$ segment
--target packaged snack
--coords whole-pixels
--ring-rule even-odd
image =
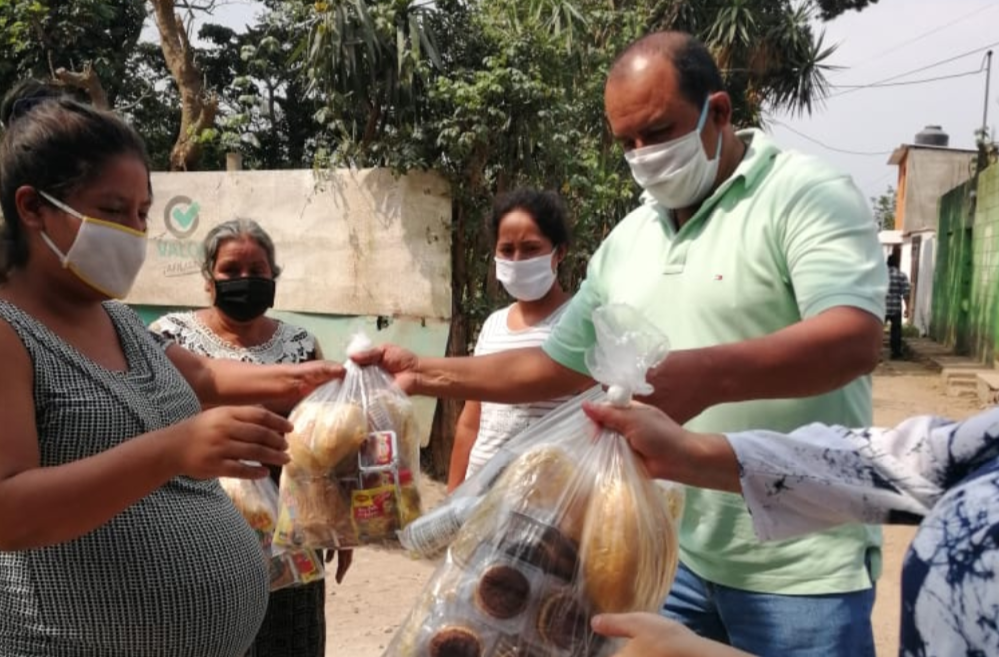
[[[459,527],[444,559],[385,652],[383,657],[552,657],[613,655],[615,645],[590,631],[590,618],[599,612],[656,612],[666,597],[678,564],[677,526],[682,505],[682,488],[670,482],[653,482],[622,436],[596,427],[579,408],[583,399],[628,403],[633,394],[650,394],[645,372],[667,355],[668,342],[627,306],[607,306],[593,313],[598,345],[586,358],[592,376],[609,387],[607,393],[598,387],[570,401],[508,443],[497,457],[454,492],[443,505],[402,532],[402,543],[414,553],[434,553],[454,525]]]
[[[345,379],[323,385],[297,405],[289,418],[296,428],[288,436],[290,463],[284,468],[280,488],[280,505],[275,542],[279,549],[307,547],[337,549],[375,543],[396,542],[398,531],[420,516],[422,511],[419,493],[419,439],[411,402],[379,367],[360,367],[348,359]],[[347,350],[348,355],[372,348],[370,342],[364,335],[356,335]]]
[[[270,478],[255,480],[248,480],[233,478],[219,478],[220,485],[257,535],[260,541],[263,557],[268,561],[270,576],[270,587],[272,591],[316,581],[324,578],[323,562],[313,550],[291,550],[275,555],[271,549],[278,516],[278,487]]]

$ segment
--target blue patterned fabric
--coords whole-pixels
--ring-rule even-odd
[[[990,410],[959,423],[929,416],[910,419],[893,429],[851,430],[814,424],[787,435],[765,432],[745,432],[728,436],[740,462],[743,492],[758,534],[765,539],[779,539],[848,522],[920,525],[903,566],[900,653],[903,657],[982,657],[999,655],[999,408]]]

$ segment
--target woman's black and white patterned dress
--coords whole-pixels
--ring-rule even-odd
[[[165,315],[151,324],[150,330],[194,353],[211,358],[234,360],[259,364],[298,363],[316,359],[316,338],[305,329],[277,320],[277,327],[273,336],[263,344],[250,347],[235,345],[221,338],[199,319],[196,312],[181,312]]]
[[[900,655],[907,657],[983,657],[999,655],[999,409],[993,409],[960,423],[932,417],[915,417],[890,430],[852,430],[815,425],[805,427],[788,436],[766,432],[748,432],[728,435],[740,461],[743,492],[758,534],[765,539],[778,539],[850,522],[920,525],[903,565]]]
[[[238,657],[248,648],[264,615],[269,578],[260,556],[259,542],[215,480],[199,481],[179,476],[90,533],[60,545],[18,552],[0,552],[0,655],[10,657]],[[197,397],[131,309],[116,302],[104,304],[116,328],[129,367],[125,372],[109,371],[90,360],[14,305],[0,301],[0,317],[11,325],[24,344],[33,364],[35,416],[42,467],[53,467],[93,456],[135,437],[179,422],[201,411]]]
[[[265,618],[247,657],[324,657],[326,641],[325,604],[325,587],[323,579],[301,586],[271,592]],[[315,337],[304,329],[279,321],[274,335],[264,344],[247,348],[232,344],[218,336],[200,320],[194,312],[171,313],[155,321],[149,329],[165,338],[197,354],[212,358],[235,360],[260,364],[296,363],[314,360],[317,354]],[[276,480],[279,474],[277,470],[272,472]]]

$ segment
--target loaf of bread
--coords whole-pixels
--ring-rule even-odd
[[[685,502],[685,491],[682,485],[671,482],[657,480],[656,484],[669,514],[674,521],[679,523],[682,518]]]
[[[583,523],[590,494],[589,486],[580,479],[575,462],[564,449],[553,446],[541,446],[528,451],[513,461],[497,481],[496,488],[504,492],[505,497],[518,508],[539,517],[554,517],[560,529],[570,538],[578,543],[582,534]]]
[[[367,422],[363,410],[356,404],[348,402],[322,402],[305,400],[297,407],[290,418],[295,428],[287,437],[291,461],[303,469],[316,473],[330,472],[340,462],[358,452],[367,435]]]
[[[614,476],[616,472],[607,472],[597,480],[587,512],[580,550],[585,591],[597,611],[604,613],[620,613],[657,610],[666,597],[677,566],[678,548],[675,528],[655,484],[648,479]]]

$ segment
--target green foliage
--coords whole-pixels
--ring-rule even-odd
[[[400,171],[423,167],[437,170],[450,180],[455,198],[454,252],[456,310],[468,323],[470,337],[484,315],[500,302],[489,272],[489,242],[481,220],[495,194],[521,185],[555,189],[563,194],[575,220],[576,244],[562,274],[573,289],[584,275],[587,259],[607,233],[636,203],[637,191],[620,151],[608,133],[603,113],[603,83],[616,54],[639,36],[658,29],[676,28],[692,31],[708,43],[723,68],[735,102],[737,124],[757,125],[765,107],[809,112],[825,93],[823,62],[831,52],[811,25],[813,5],[789,0],[702,0],[698,2],[638,0],[619,7],[606,0],[499,0],[419,2],[411,0],[346,0],[314,4],[309,38],[300,54],[313,89],[328,99],[318,117],[332,129],[322,165],[388,166]]]
[[[859,11],[873,4],[877,4],[878,0],[817,0],[822,20],[829,20],[841,14],[852,10]]]
[[[875,221],[881,230],[895,230],[896,204],[897,194],[895,189],[889,185],[884,193],[879,196],[870,198]]]
[[[113,2],[102,0],[0,0],[0,90],[5,90],[27,77],[50,78],[59,67],[78,72],[89,62],[99,76],[112,105],[129,81],[126,75],[127,59],[137,44],[145,17],[144,0],[120,0]]]
[[[322,127],[314,117],[323,104],[306,91],[307,81],[300,63],[293,58],[294,50],[303,37],[303,21],[307,18],[306,5],[300,2],[273,2],[243,34],[221,25],[207,24],[200,27],[199,36],[211,45],[200,50],[198,60],[208,85],[219,97],[220,105],[216,131],[210,135],[203,135],[206,148],[202,164],[203,168],[224,168],[225,153],[233,151],[242,153],[244,167],[254,169],[308,168],[315,159]]]

